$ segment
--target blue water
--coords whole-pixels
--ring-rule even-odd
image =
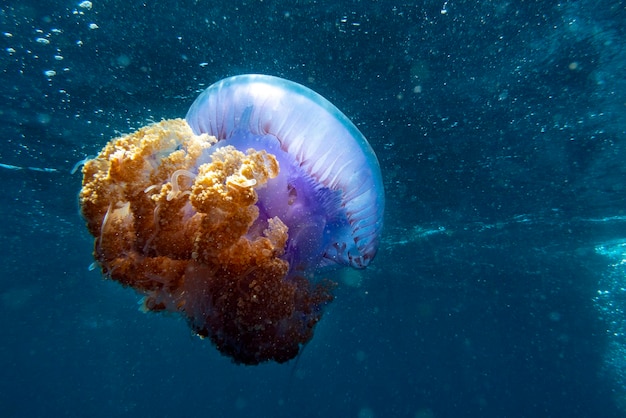
[[[0,176],[2,187],[0,238],[0,416],[48,416],[407,417],[626,417],[626,80],[626,3],[621,1],[436,1],[432,2],[275,0],[240,1],[164,0],[147,2],[96,0],[91,4],[55,0],[3,2],[0,6]],[[162,118],[183,117],[198,92],[221,78],[242,73],[267,73],[302,83],[328,98],[357,124],[379,156],[387,194],[386,224],[381,248],[375,261],[363,272],[344,271],[333,278],[341,283],[313,338],[295,362],[247,367],[234,365],[206,341],[193,337],[179,316],[140,313],[137,294],[90,271],[92,242],[77,211],[77,196],[82,176],[69,173],[77,162],[96,153],[110,138]]]

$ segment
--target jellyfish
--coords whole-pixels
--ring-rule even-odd
[[[377,253],[384,211],[384,194],[379,163],[370,145],[350,120],[326,99],[304,86],[280,78],[263,75],[241,75],[221,80],[201,93],[183,119],[164,120],[112,141],[83,166],[83,185],[79,196],[81,212],[94,239],[94,258],[105,276],[137,290],[143,297],[143,310],[179,312],[196,335],[210,339],[220,352],[240,364],[254,365],[267,361],[285,362],[295,357],[313,335],[313,329],[322,316],[324,306],[332,301],[335,283],[326,277],[332,270],[340,267],[365,268]]]

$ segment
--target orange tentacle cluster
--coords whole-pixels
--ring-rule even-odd
[[[258,219],[257,190],[279,174],[279,166],[275,157],[267,152],[250,149],[243,153],[229,146],[206,151],[218,141],[206,135],[195,136],[183,119],[163,121],[111,141],[96,158],[87,162],[83,169],[83,187],[80,194],[81,211],[95,242],[95,257],[105,275],[143,293],[145,310],[165,310],[181,312],[197,334],[211,339],[222,352],[238,363],[255,364],[269,360],[283,362],[293,358],[312,335],[313,328],[321,316],[321,306],[332,300],[330,282],[314,284],[301,277],[288,277],[289,265],[283,256],[289,232],[286,226],[277,216],[262,222]]]

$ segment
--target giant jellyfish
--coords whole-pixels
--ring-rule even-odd
[[[335,106],[309,88],[283,79],[262,75],[243,75],[225,79],[207,88],[192,105],[185,119],[165,120],[109,142],[96,158],[88,161],[83,168],[83,185],[80,195],[81,212],[94,239],[94,256],[104,275],[134,289],[144,296],[144,310],[180,312],[196,335],[210,339],[220,351],[238,363],[253,364],[271,360],[284,363],[297,355],[301,347],[312,338],[314,326],[320,320],[323,307],[332,300],[334,283],[324,277],[334,268],[348,266],[359,269],[367,266],[376,254],[382,227],[384,196],[380,169],[373,150],[358,129]]]

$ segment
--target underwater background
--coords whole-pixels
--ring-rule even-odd
[[[626,195],[626,2],[617,1],[309,1],[95,0],[91,1],[5,1],[0,7],[0,181],[2,185],[0,273],[0,415],[8,417],[43,416],[117,416],[420,417],[626,417]],[[337,272],[332,278],[339,282],[335,301],[327,307],[311,341],[297,359],[283,365],[237,366],[210,344],[191,335],[182,317],[139,312],[139,295],[91,270],[93,243],[77,210],[81,175],[71,169],[87,156],[94,156],[111,138],[164,118],[183,117],[198,93],[221,78],[244,73],[268,73],[306,85],[330,100],[356,124],[378,154],[386,191],[385,227],[379,254],[366,270]]]

